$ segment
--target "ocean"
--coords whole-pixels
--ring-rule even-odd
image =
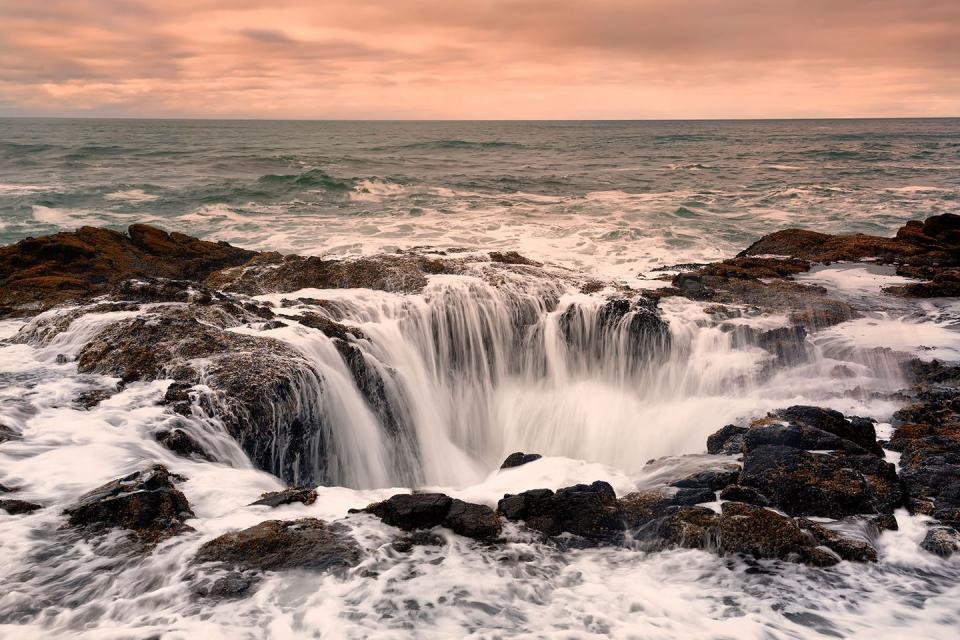
[[[0,515],[0,638],[252,638],[600,638],[646,639],[953,638],[960,623],[960,558],[944,560],[919,549],[930,518],[896,510],[899,529],[871,538],[880,561],[819,568],[788,562],[747,560],[694,549],[547,542],[511,521],[504,525],[505,542],[486,545],[438,528],[443,543],[397,548],[397,530],[356,509],[414,488],[494,507],[505,494],[602,480],[620,496],[704,469],[718,459],[704,454],[706,437],[728,423],[743,424],[789,405],[812,404],[874,419],[878,437],[887,438],[909,382],[900,365],[909,358],[960,360],[960,303],[956,298],[906,299],[883,293],[883,287],[914,282],[889,266],[861,263],[818,266],[796,277],[858,310],[847,321],[802,335],[802,355],[782,359],[740,337],[791,325],[789,315],[731,303],[736,312],[678,296],[663,298],[655,315],[664,321],[662,340],[638,343],[630,321],[601,325],[610,298],[636,299],[687,264],[729,258],[766,233],[793,226],[833,233],[892,234],[906,222],[960,209],[960,119],[670,122],[312,122],[1,119],[0,124],[0,245],[92,224],[121,230],[137,222],[254,249],[342,258],[395,252],[464,261],[457,273],[431,273],[423,290],[314,289],[265,293],[243,301],[270,310],[276,322],[228,322],[202,306],[168,302],[49,310],[35,318],[0,319],[0,424],[16,435],[0,445],[0,482],[44,507],[29,515]],[[216,386],[216,355],[191,359],[172,351],[166,375],[200,372],[180,414],[165,401],[173,378],[128,380],[77,366],[87,344],[121,322],[180,328],[182,308],[200,325],[287,353],[295,374],[281,399],[266,385],[261,394],[274,415],[317,430],[294,462],[319,484],[315,504],[250,505],[261,493],[285,488],[283,441],[269,441],[277,466],[257,465],[227,429],[233,406]],[[340,575],[285,570],[257,576],[249,593],[216,601],[197,590],[207,574],[192,562],[201,543],[269,519],[306,517],[341,523],[362,549],[362,563]],[[110,544],[81,539],[64,529],[63,510],[87,491],[155,461],[183,477],[178,484],[192,508],[191,528],[142,554],[109,553]],[[307,314],[354,330],[348,344],[380,382],[363,389],[342,350]],[[161,445],[156,434],[176,428],[193,435],[211,460],[184,457]],[[490,251],[516,251],[543,266],[492,264]],[[505,456],[517,450],[545,456],[516,469],[498,470]],[[249,374],[270,376],[272,361],[255,352]],[[839,525],[860,532],[856,518]]]
[[[716,259],[734,254],[760,235],[790,225],[830,232],[891,233],[905,221],[954,210],[960,200],[960,120],[874,120],[611,122],[356,122],[0,119],[0,244],[84,225],[106,225],[119,230],[136,221],[252,248],[338,257],[420,246],[521,250],[535,259],[556,261],[611,277],[630,277],[656,266]]]

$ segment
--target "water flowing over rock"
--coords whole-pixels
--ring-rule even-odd
[[[103,485],[85,494],[64,511],[71,526],[95,533],[110,528],[120,528],[132,531],[139,540],[154,543],[190,530],[184,521],[195,516],[184,494],[175,488],[174,483],[178,478],[161,465],[155,465],[142,471],[136,472]]]
[[[23,500],[13,499],[0,499],[0,509],[11,515],[15,515],[28,514],[43,508],[42,505]]]
[[[221,566],[245,570],[274,571],[296,569],[315,571],[341,571],[357,565],[362,558],[361,550],[342,525],[330,524],[315,518],[304,518],[292,521],[269,520],[240,531],[225,534],[203,544],[198,551],[194,559],[196,563],[216,563]]]

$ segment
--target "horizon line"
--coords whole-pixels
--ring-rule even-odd
[[[942,116],[823,116],[763,117],[723,118],[697,117],[658,118],[304,118],[181,116],[83,115],[65,115],[61,116],[16,114],[10,115],[0,115],[0,120],[9,119],[32,120],[148,120],[171,121],[223,121],[256,122],[375,122],[391,123],[402,122],[408,123],[471,122],[508,122],[513,123],[536,122],[680,122],[763,122],[786,121],[819,121],[842,120],[846,121],[867,120],[951,120],[960,119],[960,115]]]

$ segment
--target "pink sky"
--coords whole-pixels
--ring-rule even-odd
[[[0,115],[87,115],[313,118],[705,118],[872,116],[960,116],[960,0],[344,0],[337,2],[322,0],[0,0]]]

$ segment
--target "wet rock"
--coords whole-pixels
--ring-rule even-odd
[[[118,391],[107,389],[94,389],[82,392],[75,397],[74,403],[78,406],[84,409],[90,409],[98,405],[100,402],[113,396]]]
[[[627,364],[638,369],[653,360],[663,357],[672,342],[668,324],[660,317],[656,307],[656,302],[640,297],[633,300],[618,298],[607,301],[597,310],[574,303],[564,310],[558,321],[560,330],[569,349],[585,358],[600,361],[623,357],[619,350],[625,346],[629,349]]]
[[[818,523],[805,519],[799,519],[798,523],[800,527],[814,536],[819,544],[826,547],[835,553],[843,560],[862,562],[876,562],[878,558],[877,548],[866,539],[843,534]]]
[[[514,251],[509,251],[507,252],[490,252],[489,255],[491,261],[501,263],[515,265],[538,266],[542,266],[542,263],[531,260]]]
[[[800,561],[818,565],[831,564],[829,555],[813,552],[817,545],[812,535],[801,529],[795,521],[766,508],[735,502],[727,502],[722,504],[722,514],[718,521],[719,549],[724,552],[734,552],[753,556],[759,558],[774,558]]]
[[[597,481],[590,485],[581,484],[560,489],[555,492],[545,489],[532,490],[515,495],[506,495],[498,502],[498,511],[508,520],[525,522],[526,526],[550,536],[567,532],[587,538],[595,538],[607,536],[623,530],[625,526],[622,510],[612,487],[607,482]]]
[[[764,507],[769,505],[769,499],[757,490],[751,487],[734,484],[724,488],[719,495],[720,499],[730,501],[741,502]]]
[[[267,331],[282,328],[288,326],[287,323],[281,320],[271,320],[266,322],[261,326],[261,330]]]
[[[95,533],[107,528],[119,528],[131,530],[139,540],[146,542],[157,542],[192,529],[184,521],[194,516],[186,498],[173,484],[179,478],[160,465],[154,465],[146,469],[112,481],[85,494],[64,511],[70,525]]]
[[[874,422],[868,419],[856,417],[848,419],[838,411],[814,406],[792,406],[775,413],[780,417],[792,424],[818,429],[830,433],[854,443],[876,455],[883,456],[883,450],[877,442]]]
[[[225,575],[195,589],[196,596],[220,600],[226,600],[240,598],[249,595],[250,591],[259,581],[259,577],[253,573],[245,573],[237,571],[231,571]]]
[[[417,546],[433,546],[437,547],[446,545],[446,541],[443,537],[429,531],[421,530],[414,531],[409,535],[398,538],[391,543],[391,547],[395,550],[402,553],[409,553]]]
[[[398,494],[382,502],[369,505],[364,511],[377,516],[387,524],[409,531],[420,529],[428,529],[439,526],[451,529],[457,534],[480,540],[491,539],[499,535],[501,527],[499,518],[493,510],[483,505],[468,503],[439,493],[417,493],[413,494]]]
[[[366,338],[360,329],[342,324],[324,316],[314,312],[307,312],[294,318],[302,325],[320,330],[329,337],[347,341],[358,338]]]
[[[839,518],[853,514],[891,513],[901,502],[899,482],[893,465],[871,455],[836,455],[824,453],[814,453],[788,446],[762,445],[747,450],[744,456],[744,467],[738,484],[756,489],[768,498],[771,504],[791,515],[812,515]]]
[[[713,502],[716,498],[714,492],[708,489],[678,489],[662,488],[633,492],[622,497],[618,501],[626,529],[635,529],[644,525],[653,520],[664,516],[675,507],[692,506],[707,502]]]
[[[214,563],[240,570],[279,570],[298,569],[324,572],[344,570],[357,565],[362,557],[360,548],[356,541],[346,533],[346,527],[336,524],[330,524],[315,518],[305,518],[292,521],[269,520],[240,531],[225,534],[203,544],[193,560],[198,563]]]
[[[741,453],[743,442],[743,437],[748,428],[734,425],[726,425],[707,438],[707,451],[711,454],[737,454]]]
[[[297,502],[307,505],[313,504],[317,498],[317,493],[314,488],[302,487],[291,487],[280,491],[263,493],[259,499],[253,502],[250,506],[262,505],[274,508],[280,506]]]
[[[7,441],[21,439],[20,433],[5,425],[0,424],[0,443],[7,442]]]
[[[442,526],[450,529],[460,535],[480,540],[489,540],[497,537],[501,531],[501,522],[499,516],[489,507],[454,499],[447,514],[442,522]]]
[[[212,459],[199,442],[182,429],[177,428],[170,430],[166,430],[160,431],[154,434],[154,438],[161,444],[168,449],[181,456],[190,458],[191,457],[210,461]]]
[[[528,454],[521,452],[514,452],[507,457],[501,465],[500,469],[505,469],[518,467],[542,458],[541,454]]]
[[[648,547],[655,549],[674,547],[701,549],[715,549],[719,516],[712,509],[701,507],[674,507],[667,508],[666,514],[644,523],[635,534],[636,538]]]
[[[744,434],[744,449],[748,450],[766,445],[783,446],[807,450],[835,450],[855,454],[867,454],[868,451],[848,440],[819,429],[792,424],[787,425],[775,423],[753,427]]]
[[[736,482],[740,474],[741,469],[739,465],[728,465],[720,468],[708,469],[690,475],[672,483],[673,486],[684,488],[698,488],[707,489],[711,491],[717,491],[727,486]]]
[[[29,514],[44,507],[42,505],[21,500],[13,499],[0,499],[0,510],[4,510],[11,515]]]
[[[65,232],[38,238],[31,238],[0,248],[0,317],[37,312],[70,300],[83,300],[106,292],[122,281],[138,278],[163,278],[187,280],[200,280],[219,269],[242,265],[257,253],[233,247],[225,243],[206,242],[178,233],[171,233],[145,225],[132,225],[125,234],[105,229],[83,227],[73,232]]]
[[[930,528],[920,544],[921,548],[933,554],[941,557],[948,558],[960,550],[960,535],[952,528],[940,526]]]

